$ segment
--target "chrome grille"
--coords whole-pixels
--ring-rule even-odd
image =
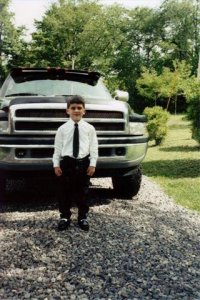
[[[24,104],[14,105],[10,107],[11,113],[11,127],[11,132],[18,134],[43,135],[50,135],[55,134],[58,128],[68,120],[68,116],[66,114],[66,110],[64,104],[57,104],[56,109],[54,104],[37,104]],[[87,122],[94,126],[96,130],[99,135],[105,134],[109,134],[113,135],[115,132],[122,133],[122,134],[126,132],[126,118],[123,112],[117,109],[113,110],[111,106],[103,105],[100,107],[97,105],[93,105],[93,107],[88,107],[84,118]]]
[[[16,117],[29,118],[66,118],[66,110],[56,109],[48,109],[44,110],[40,109],[31,109],[33,110],[27,109],[18,109],[16,112]],[[89,110],[91,111],[86,111],[86,113],[84,116],[84,118],[109,118],[122,119],[123,117],[123,113],[118,111],[97,111]]]
[[[20,131],[25,131],[23,130],[30,131],[56,131],[58,128],[60,126],[66,122],[26,122],[16,121],[15,124],[15,130]],[[97,131],[107,131],[105,130],[112,131],[123,131],[124,129],[124,124],[118,123],[107,123],[109,122],[104,123],[100,123],[88,122],[93,125]]]

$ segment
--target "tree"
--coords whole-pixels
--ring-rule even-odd
[[[124,29],[127,16],[126,11],[123,7],[117,5],[113,5],[108,7],[101,7],[97,17],[89,19],[85,26],[84,31],[81,37],[81,46],[80,61],[84,63],[85,57],[90,60],[90,66],[99,70],[103,72],[104,74],[109,76],[111,71],[112,73],[111,78],[113,75],[113,63],[114,59],[118,54],[123,45],[125,39],[124,34]]]
[[[138,109],[143,110],[143,106],[141,102],[142,98],[138,94],[136,87],[136,81],[140,76],[143,71],[143,67],[150,69],[154,67],[154,58],[156,54],[156,48],[161,35],[158,17],[156,12],[152,9],[146,8],[138,8],[128,10],[123,33],[125,38],[123,42],[123,46],[119,50],[119,51],[113,60],[113,68],[117,75],[120,80],[124,82],[124,84],[130,95],[130,102],[133,107],[138,110]]]
[[[168,67],[164,67],[161,75],[160,76],[160,80],[161,84],[160,89],[160,96],[168,99],[166,109],[168,110],[170,103],[172,98],[174,98],[175,108],[174,112],[177,113],[177,100],[179,95],[183,95],[185,89],[187,85],[187,81],[188,81],[191,75],[191,66],[189,65],[184,61],[179,62],[177,61],[173,61],[173,65],[174,69],[171,71]]]
[[[49,65],[58,65],[67,67],[71,67],[75,65],[76,68],[93,68],[101,71],[106,74],[110,68],[113,56],[117,54],[119,48],[124,38],[123,36],[122,27],[124,15],[123,16],[124,9],[116,5],[106,8],[93,1],[79,0],[80,1],[60,0],[58,4],[53,4],[47,11],[42,21],[36,23],[37,31],[33,34],[32,51],[32,61],[36,64]]]
[[[145,98],[138,97],[138,90],[135,88],[137,79],[140,77],[144,67],[150,70],[154,69],[157,74],[161,74],[164,66],[170,69],[168,70],[174,72],[173,60],[181,61],[186,60],[192,67],[192,74],[196,73],[198,58],[198,54],[200,50],[200,38],[199,34],[200,30],[200,11],[197,4],[199,0],[194,1],[184,0],[165,0],[159,9],[155,10],[146,8],[138,8],[130,10],[125,35],[126,39],[124,43],[124,47],[117,55],[113,66],[121,81],[124,81],[127,88],[131,95],[132,104],[136,103],[135,107],[140,107],[141,101],[145,103]],[[171,93],[174,89],[173,86],[171,86]],[[176,81],[174,75],[173,80]],[[176,99],[176,96],[171,97]],[[172,82],[172,77],[170,81]]]
[[[9,0],[0,0],[0,73],[1,77],[4,77],[5,73],[6,62],[5,47],[5,40],[7,37],[10,20],[11,15],[8,12],[8,10]]]
[[[143,71],[140,78],[136,80],[136,86],[140,94],[141,95],[151,100],[154,100],[154,104],[156,107],[157,103],[157,100],[160,95],[160,91],[161,87],[160,78],[155,70],[153,69],[147,70],[149,69],[143,68]]]
[[[95,17],[100,9],[100,6],[91,1],[80,1],[61,0],[56,4],[52,4],[45,14],[45,15],[42,21],[36,23],[36,32],[32,34],[33,40],[32,45],[32,55],[34,64],[60,66],[72,66],[74,60],[77,66],[79,59],[79,54],[81,50],[81,36],[84,31],[84,27],[90,18]]]
[[[0,73],[2,78],[4,78],[7,68],[12,65],[17,64],[22,62],[23,52],[23,46],[25,46],[25,42],[23,42],[23,35],[24,29],[23,27],[15,28],[12,22],[13,14],[9,12],[9,0],[0,0]]]
[[[185,60],[192,65],[194,74],[196,71],[200,46],[200,36],[199,34],[200,24],[199,20],[200,16],[199,6],[198,4],[199,0],[165,0],[161,6],[159,10],[160,17],[162,20],[163,26],[162,24],[164,35],[163,40],[167,46],[165,53],[166,62],[170,68],[170,61],[176,60],[180,61]],[[164,48],[161,47],[162,54],[164,52]]]
[[[184,61],[179,62],[177,61],[173,61],[173,65],[174,69],[172,70],[164,66],[160,75],[157,74],[155,70],[150,70],[144,69],[140,77],[137,81],[136,85],[138,90],[141,95],[150,99],[154,100],[156,106],[157,99],[167,99],[166,110],[168,110],[171,101],[173,98],[175,105],[175,115],[177,111],[177,100],[179,95],[184,95],[184,91],[188,89],[188,85],[190,81],[191,73],[191,66]]]

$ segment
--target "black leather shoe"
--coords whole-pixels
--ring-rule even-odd
[[[89,231],[89,225],[87,219],[80,219],[82,220],[78,220],[78,224],[81,229],[85,231]]]
[[[62,231],[67,229],[69,226],[71,221],[70,220],[70,219],[61,218],[58,224],[58,231]]]

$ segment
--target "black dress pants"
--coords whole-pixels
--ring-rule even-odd
[[[61,218],[65,218],[69,219],[71,217],[71,213],[70,209],[73,203],[75,202],[78,208],[78,219],[82,219],[86,218],[89,210],[89,206],[87,202],[87,197],[89,186],[89,182],[90,178],[87,174],[87,169],[89,165],[89,158],[88,156],[82,159],[76,159],[66,156],[61,161],[60,166],[62,170],[62,176],[57,177],[58,185],[58,189],[57,193],[59,206],[60,216]]]

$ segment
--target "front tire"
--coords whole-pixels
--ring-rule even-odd
[[[117,195],[115,196],[125,199],[130,199],[138,193],[141,185],[142,175],[141,168],[139,165],[135,170],[134,174],[127,176],[120,176],[112,177],[112,182],[115,194]]]

